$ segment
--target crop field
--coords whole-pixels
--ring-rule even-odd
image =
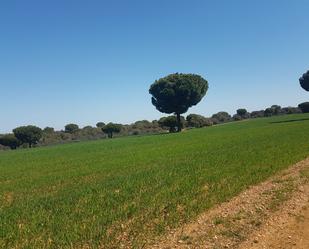
[[[193,219],[199,214],[216,204],[226,201],[251,185],[256,184],[292,164],[309,156],[309,114],[298,114],[236,122],[205,128],[188,130],[178,134],[167,134],[138,137],[131,137],[70,144],[55,146],[4,152],[0,152],[0,248],[120,248],[124,246],[140,248],[168,230]]]

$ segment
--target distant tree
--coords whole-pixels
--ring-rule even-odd
[[[170,116],[160,118],[158,122],[161,128],[166,129],[168,129],[170,133],[173,133],[178,131],[178,124],[176,116],[172,115]],[[181,128],[183,128],[185,124],[185,120],[183,116],[180,117],[181,123],[180,122]]]
[[[273,115],[273,109],[271,108],[266,108],[264,112],[264,116],[267,117],[269,117]]]
[[[222,111],[212,115],[212,119],[214,123],[215,124],[227,122],[231,120],[231,116],[226,112]]]
[[[301,110],[303,113],[309,113],[309,102],[305,102],[298,105],[298,106]]]
[[[96,125],[97,128],[101,128],[105,126],[105,123],[103,122],[98,122]]]
[[[180,132],[182,128],[180,115],[186,112],[192,106],[198,104],[205,95],[208,89],[208,82],[200,76],[195,74],[189,74],[175,73],[155,81],[150,87],[149,92],[152,96],[152,104],[161,112],[170,114],[171,113],[175,113],[177,120],[177,131]]]
[[[42,130],[38,127],[31,125],[27,125],[29,126],[24,126],[18,127],[13,130],[15,137],[23,143],[27,143],[31,149],[33,144],[34,145],[41,139],[42,135]]]
[[[193,127],[198,128],[208,126],[210,126],[214,123],[211,121],[212,120],[201,115],[195,114],[191,114],[186,117],[187,125],[189,127]]]
[[[271,108],[274,116],[275,115],[279,115],[281,112],[281,106],[277,105],[272,105]]]
[[[269,117],[274,115],[278,115],[281,114],[281,106],[277,105],[272,105],[270,108],[266,108],[264,112],[264,116]]]
[[[7,134],[1,137],[0,138],[0,144],[4,146],[10,147],[12,149],[16,149],[21,143],[15,136],[14,134]]]
[[[246,109],[239,109],[238,108],[237,113],[240,117],[244,118],[248,112],[247,111]]]
[[[70,123],[72,124],[67,124],[65,127],[65,132],[68,133],[72,134],[79,130],[79,126],[76,124]]]
[[[44,133],[53,133],[54,132],[54,128],[50,127],[45,127],[43,130]]]
[[[303,74],[301,78],[299,80],[301,86],[304,90],[309,91],[309,69],[307,72]]]
[[[113,137],[113,133],[119,133],[121,130],[122,126],[121,124],[110,123],[106,124],[103,128],[102,126],[102,131],[106,134],[107,134],[109,138],[112,138]]]

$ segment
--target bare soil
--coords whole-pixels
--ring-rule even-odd
[[[222,248],[255,249],[270,248],[274,249],[278,248],[287,249],[291,248],[300,249],[309,249],[309,157],[268,180],[245,191],[228,202],[222,204],[206,212],[191,223],[172,231],[147,248],[209,248],[218,249]]]

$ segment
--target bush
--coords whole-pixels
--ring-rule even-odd
[[[283,109],[281,110],[283,114],[295,114],[303,112],[299,109],[301,108],[295,107],[283,107],[285,108],[281,108]]]
[[[162,127],[164,129],[168,129],[170,133],[172,133],[177,132],[178,126],[178,124],[176,116],[172,115],[173,116],[163,117],[158,121],[158,122],[161,128]],[[185,125],[185,120],[183,116],[180,117],[181,122],[180,123],[182,129]]]
[[[251,112],[250,116],[251,118],[255,118],[264,117],[264,110],[259,110],[261,111],[255,111]]]
[[[226,112],[222,112],[224,111],[220,112],[219,112],[213,115],[212,116],[212,120],[214,124],[223,123],[230,121],[231,121],[231,116]]]
[[[236,115],[232,115],[234,116],[232,117],[234,121],[239,121],[243,119],[241,115],[237,114],[234,114]]]
[[[1,137],[0,138],[0,144],[4,146],[10,147],[12,149],[16,149],[19,145],[20,147],[21,142],[16,138],[14,134],[9,134],[5,135]]]
[[[193,127],[198,128],[207,126],[211,126],[213,124],[212,120],[201,115],[195,114],[191,114],[186,117],[187,125],[189,127]]]

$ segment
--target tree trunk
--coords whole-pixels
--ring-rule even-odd
[[[181,128],[181,123],[180,114],[178,113],[176,113],[177,119],[177,132],[181,132],[182,126]]]
[[[29,148],[31,148],[32,147],[32,143],[30,142],[29,144]]]

